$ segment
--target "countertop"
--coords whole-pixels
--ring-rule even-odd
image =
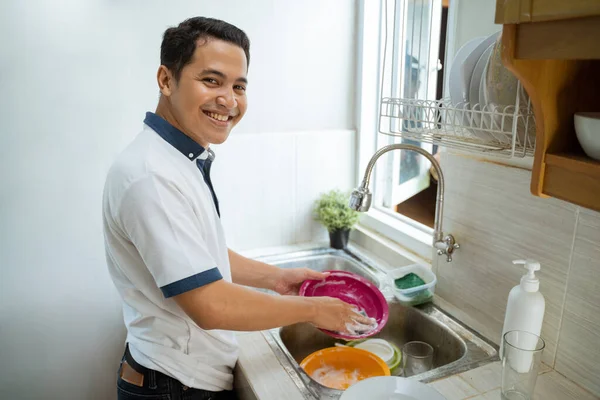
[[[237,334],[240,347],[240,353],[236,376],[236,386],[242,400],[250,399],[269,400],[304,400],[303,396],[293,381],[281,365],[261,332],[245,332]],[[501,378],[501,362],[494,362],[466,372],[429,383],[433,387],[449,400],[501,400],[500,390]],[[535,388],[534,400],[598,400],[598,398],[543,363]],[[297,246],[288,246],[284,248],[273,248],[268,251],[253,251],[243,254],[249,257],[253,257],[269,253],[273,254],[310,248],[314,248],[315,244],[306,244]],[[360,251],[372,256],[369,252],[361,248]]]

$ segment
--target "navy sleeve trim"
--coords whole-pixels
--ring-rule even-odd
[[[222,275],[216,267],[209,270],[188,277],[161,287],[161,290],[166,298],[172,297],[222,279]]]

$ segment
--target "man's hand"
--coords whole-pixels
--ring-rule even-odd
[[[313,320],[311,321],[316,327],[336,332],[355,335],[357,333],[351,331],[351,327],[364,328],[367,330],[372,324],[372,320],[368,317],[359,314],[355,306],[347,303],[339,299],[330,297],[311,297],[306,299],[314,303],[316,312]]]
[[[282,295],[297,295],[301,284],[306,280],[323,280],[330,274],[326,273],[322,273],[306,268],[296,268],[292,269],[281,269],[279,270],[275,280],[273,290]]]

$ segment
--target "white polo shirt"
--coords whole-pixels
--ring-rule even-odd
[[[212,391],[231,390],[233,379],[232,371],[238,358],[238,348],[234,333],[229,331],[201,329],[183,312],[171,297],[221,279],[232,282],[227,248],[218,210],[218,202],[207,179],[199,168],[209,152],[154,113],[147,113],[143,130],[115,161],[107,175],[103,200],[103,215],[106,255],[110,275],[123,300],[123,314],[128,333],[127,338],[132,356],[139,364],[170,376],[187,386]]]

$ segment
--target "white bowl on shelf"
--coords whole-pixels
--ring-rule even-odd
[[[575,129],[578,140],[580,144],[587,156],[596,160],[600,161],[600,112],[580,112],[575,113],[574,120]]]

